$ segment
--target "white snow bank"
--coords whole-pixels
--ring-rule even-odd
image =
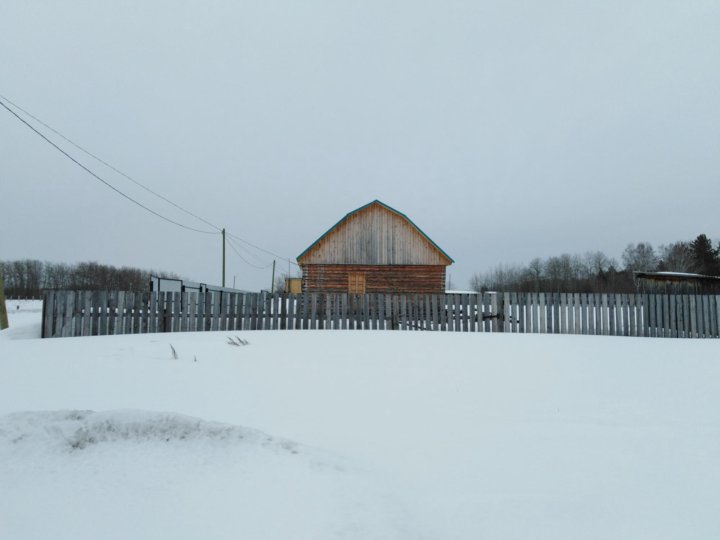
[[[44,411],[11,414],[0,418],[0,537],[16,540],[43,538],[82,540],[106,539],[219,539],[420,538],[424,537],[422,531],[411,532],[413,526],[379,480],[320,452],[246,428],[168,413],[141,411]]]
[[[80,420],[45,417],[12,421],[38,425],[26,430],[29,443],[0,443],[0,537],[21,540],[40,538],[107,539],[214,538],[431,538],[634,539],[720,539],[720,341],[586,336],[350,331],[260,332],[236,333],[251,343],[246,348],[227,345],[228,332],[162,334],[37,340],[0,341],[0,412],[79,410],[111,411],[133,409],[173,413],[92,413]],[[247,427],[298,442],[299,454],[228,435],[206,436],[216,424],[185,418],[180,414]],[[39,433],[68,421],[66,435],[81,426],[102,434],[102,415],[113,414],[112,427],[125,435],[105,434],[102,442],[71,450],[59,437]],[[201,436],[181,439],[195,424]],[[172,432],[170,442],[156,434]]]

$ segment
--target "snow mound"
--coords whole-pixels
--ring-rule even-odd
[[[81,450],[93,445],[125,441],[138,443],[149,442],[171,443],[186,442],[202,442],[229,443],[241,441],[294,454],[299,453],[298,445],[290,441],[274,438],[257,430],[216,422],[212,422],[173,413],[128,410],[97,412],[87,410],[47,411],[14,413],[0,418],[0,442],[33,446],[40,444],[49,448],[72,450]]]
[[[395,496],[393,486],[337,456],[325,456],[322,451],[283,440],[252,429],[170,413],[130,410],[95,412],[88,410],[17,412],[0,418],[0,537],[21,540],[52,538],[56,540],[120,540],[195,539],[233,540],[240,538],[311,540],[330,538],[361,540],[368,538],[421,539],[425,533],[412,527],[414,520]]]

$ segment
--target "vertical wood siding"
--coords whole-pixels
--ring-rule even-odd
[[[373,204],[350,215],[320,239],[310,250],[299,257],[298,262],[302,265],[319,264],[403,265],[449,265],[452,261],[439,250],[405,218],[387,209],[379,204]]]

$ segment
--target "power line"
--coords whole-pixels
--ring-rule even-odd
[[[236,248],[242,251],[254,259],[256,263],[262,265],[266,265],[266,260],[238,242],[228,238],[226,240],[229,242],[237,242],[233,244]]]
[[[265,253],[273,256],[299,267],[299,265],[292,260],[286,257],[282,256],[260,247],[255,245],[240,237],[231,233],[227,233],[227,235],[256,249]]]
[[[4,102],[0,100],[0,105],[57,150],[77,165],[99,181],[123,197],[140,207],[158,217],[168,222],[185,229],[204,234],[219,234],[214,231],[207,231],[198,229],[182,224],[164,216],[144,205],[118,189],[114,186],[77,160],[61,148],[19,115],[7,106]]]
[[[113,186],[76,160],[7,106],[2,101],[6,101],[19,110],[84,153],[143,189],[192,217],[206,224],[220,232],[222,229],[209,221],[186,209],[141,183],[83,147],[0,93],[0,104],[12,114],[59,151],[93,176],[121,195],[144,209],[169,222],[190,230],[207,234],[216,234],[212,231],[204,231],[181,224],[163,216],[136,201]],[[226,236],[231,236],[237,240],[257,250],[299,267],[293,260],[260,247],[238,236],[228,232]],[[250,266],[258,267],[248,262]],[[237,253],[241,259],[245,259]],[[256,255],[256,260],[260,260]]]
[[[222,229],[179,205],[141,183],[77,143],[72,140],[51,126],[29,112],[6,97],[0,94],[0,99],[4,100],[52,132],[84,153],[148,192],[187,214],[220,231]]]
[[[259,266],[254,264],[250,262],[242,256],[236,247],[232,240],[228,239],[228,244],[230,247],[240,259],[248,265],[257,269],[263,270],[269,268],[272,264],[272,262],[265,266]]]

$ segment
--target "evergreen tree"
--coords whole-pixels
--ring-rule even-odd
[[[713,248],[711,239],[710,241],[705,234],[701,234],[694,240],[690,244],[694,268],[696,272],[707,275],[720,275],[720,254],[717,248]]]

